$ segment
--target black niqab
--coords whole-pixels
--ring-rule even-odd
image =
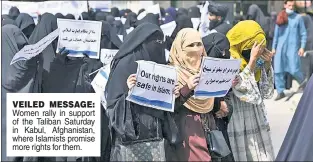
[[[25,13],[21,13],[16,19],[16,23],[18,26],[23,32],[28,39],[31,35],[35,27],[35,24],[33,19],[29,14]]]
[[[114,24],[115,18],[111,15],[107,15],[109,16],[106,16],[106,20],[112,27]]]
[[[209,57],[220,58],[226,59],[230,59],[230,53],[229,51],[230,47],[230,43],[225,35],[220,33],[212,33],[202,38],[202,39],[206,52]]]
[[[188,11],[188,16],[191,18],[200,18],[201,16],[200,9],[196,6],[192,6],[194,7],[191,7],[188,9],[189,13]]]
[[[36,43],[46,36],[52,32],[57,29],[57,18],[53,15],[49,13],[46,13],[42,15],[41,20],[37,25],[34,30],[32,34],[29,39],[30,44],[34,44]],[[48,73],[50,70],[50,64],[53,60],[55,56],[56,53],[55,53],[57,45],[57,39],[56,39],[49,45],[47,47],[42,53],[43,61],[43,67]]]
[[[138,15],[146,10],[142,8],[143,9],[141,9],[138,11]]]
[[[118,8],[114,7],[112,8],[111,9],[111,15],[114,17],[120,17],[120,12]]]
[[[56,13],[55,16],[56,18],[60,18],[64,19],[66,17],[61,13]]]
[[[247,14],[247,19],[249,20],[253,20],[257,22],[262,28],[266,34],[267,35],[268,35],[270,31],[269,32],[270,28],[270,18],[265,16],[261,9],[257,6],[257,5],[253,4],[249,7]]]
[[[83,19],[84,20],[91,20],[91,17],[90,17],[88,12],[83,12],[82,11],[81,16]],[[81,21],[81,18],[80,19]]]
[[[108,14],[104,12],[100,11],[101,12],[96,13],[95,18],[96,21],[106,21],[106,17]]]
[[[208,7],[208,11],[213,14],[217,16],[221,16],[223,21],[224,21],[224,20],[226,17],[228,13],[228,7],[224,5],[216,3],[211,3],[210,1],[210,5]]]
[[[188,10],[184,8],[179,8],[177,11],[176,15],[177,19],[179,16],[184,16],[182,15],[187,16],[188,16]]]
[[[19,9],[16,7],[11,7],[9,11],[9,14],[8,14],[11,19],[15,20],[18,16],[20,13]]]
[[[7,19],[2,19],[2,26],[9,24],[17,26],[16,22],[13,20],[9,18],[5,18]]]
[[[70,19],[75,20],[75,16],[71,14],[67,14],[64,18],[66,19]]]
[[[162,30],[156,25],[148,23],[145,23],[140,25],[131,32],[125,40],[120,49],[113,59],[111,66],[111,72],[106,87],[107,111],[110,120],[111,126],[118,135],[133,139],[145,139],[150,138],[155,135],[156,127],[152,122],[151,126],[147,126],[142,123],[137,123],[141,126],[139,132],[133,123],[138,120],[142,121],[143,120],[147,123],[156,120],[150,116],[162,119],[164,118],[164,112],[162,111],[152,109],[131,103],[125,99],[128,93],[128,88],[126,84],[126,81],[130,74],[136,73],[137,69],[137,63],[134,61],[141,60],[152,61],[160,63],[166,63],[165,55],[158,52],[164,50],[164,47],[162,50],[162,45],[157,45],[157,39],[163,38]],[[153,49],[158,49],[158,51],[146,50],[150,48]]]
[[[137,17],[136,13],[132,12],[131,12],[127,14],[127,17],[124,25],[125,29],[130,29],[128,28],[134,27],[135,28],[136,27]]]
[[[100,46],[101,48],[112,49],[119,49],[122,43],[118,36],[117,35],[116,31],[108,22],[104,21],[102,21],[102,34]]]

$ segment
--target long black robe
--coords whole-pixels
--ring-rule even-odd
[[[276,161],[313,161],[313,152],[312,154],[313,146],[313,133],[312,124],[313,120],[312,116],[313,112],[313,102],[312,98],[313,94],[313,78],[311,75],[311,78],[306,87],[306,88],[298,105],[295,113],[291,122],[283,143],[277,156]]]
[[[21,13],[16,19],[16,23],[18,26],[23,32],[27,38],[29,38],[34,30],[35,26],[34,20],[33,19],[30,15],[25,13]]]

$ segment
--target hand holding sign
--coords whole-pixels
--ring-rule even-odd
[[[187,83],[188,87],[190,90],[194,90],[197,85],[199,84],[200,78],[200,74],[195,74],[197,75],[194,75],[188,79]]]
[[[135,86],[136,82],[136,74],[132,74],[128,77],[127,81],[127,85],[129,89],[129,90],[133,88]]]

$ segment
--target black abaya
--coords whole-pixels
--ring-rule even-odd
[[[25,13],[21,13],[16,19],[16,23],[18,26],[23,32],[27,38],[29,38],[34,30],[35,26],[34,20],[33,19],[30,15]]]

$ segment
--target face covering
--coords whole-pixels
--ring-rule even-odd
[[[220,23],[221,22],[217,19],[213,19],[215,20],[210,20],[209,25],[209,30],[211,30],[217,27]]]
[[[242,55],[247,62],[249,62],[250,58],[251,49],[247,50],[244,50],[242,53]],[[265,62],[262,58],[258,58],[256,62],[256,67],[259,68],[263,67]]]
[[[286,9],[286,13],[290,15],[290,14],[294,13],[294,11],[289,9]]]
[[[145,43],[144,41],[144,47],[145,49],[149,54],[151,61],[153,61],[159,64],[164,64],[166,63],[165,54],[165,45],[161,36],[163,35],[161,35],[156,37],[153,36],[149,38],[148,39]]]

